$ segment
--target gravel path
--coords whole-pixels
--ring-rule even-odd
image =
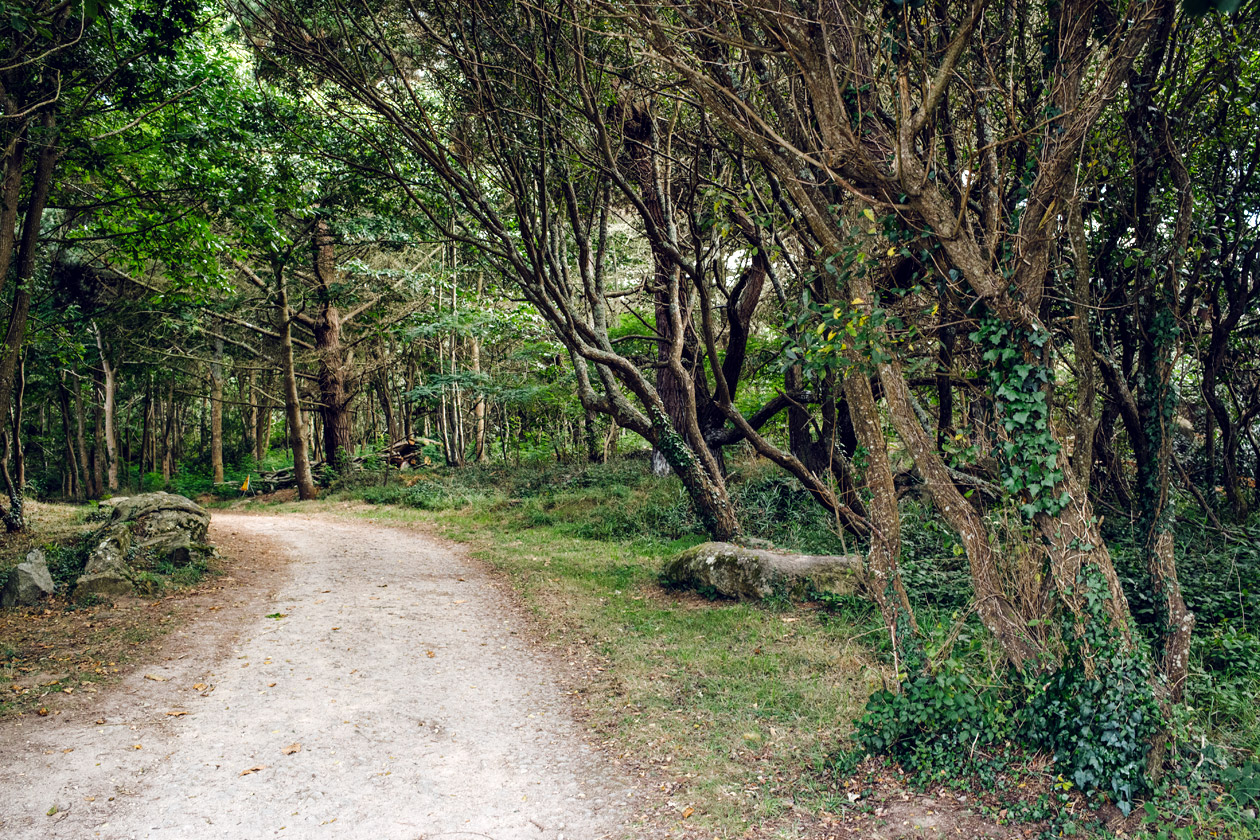
[[[242,545],[286,558],[273,591],[254,590],[223,610],[196,620],[157,664],[142,667],[120,686],[70,713],[48,718],[23,718],[0,725],[0,838],[205,838],[251,840],[267,837],[322,838],[491,838],[495,840],[589,840],[626,837],[632,798],[631,784],[584,742],[546,660],[530,650],[516,615],[478,566],[416,532],[333,518],[215,513],[212,533],[237,552]]]

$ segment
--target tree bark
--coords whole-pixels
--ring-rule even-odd
[[[214,342],[213,358],[210,364],[210,458],[213,482],[217,484],[224,482],[223,438],[223,386],[224,380],[222,367],[223,351],[223,340],[217,337]]]
[[[24,489],[26,485],[26,476],[25,453],[22,431],[24,401],[26,384],[25,363],[27,353],[23,353],[18,365],[14,393],[13,420],[13,449],[15,480],[17,487],[24,497]],[[18,518],[22,518],[22,513],[19,509]]]
[[[292,335],[292,322],[286,285],[281,264],[273,266],[276,283],[277,326],[279,334],[280,364],[283,381],[286,417],[288,422],[289,442],[293,452],[294,470],[300,500],[314,500],[317,494],[311,471],[303,422],[295,368]]]
[[[271,374],[267,373],[263,378],[263,386],[261,390],[255,390],[253,398],[255,402],[254,427],[254,456],[255,462],[260,468],[269,451],[272,426],[272,414],[270,401],[267,395],[271,384]]]
[[[99,327],[93,323],[101,366],[102,377],[100,381],[102,391],[103,435],[106,459],[107,479],[107,487],[111,492],[119,489],[118,453],[116,425],[116,369],[109,361],[107,349]]]
[[[76,455],[73,428],[72,411],[69,390],[66,384],[66,375],[63,370],[58,376],[58,400],[62,415],[63,423],[63,430],[66,447],[66,458],[65,467],[68,478],[66,489],[69,496],[75,499],[80,498],[82,493],[82,482],[79,459]]]
[[[348,386],[348,370],[353,354],[342,346],[342,330],[341,315],[334,299],[337,272],[333,240],[326,223],[321,220],[315,224],[314,243],[314,262],[319,308],[312,325],[318,362],[318,381],[320,393],[319,410],[322,422],[324,463],[338,470],[353,454],[352,426],[349,405],[352,398]]]
[[[865,484],[871,495],[867,508],[870,521],[870,543],[864,571],[866,589],[875,600],[898,655],[908,653],[908,646],[916,644],[910,636],[918,632],[917,623],[909,603],[899,571],[900,533],[900,516],[886,441],[868,377],[863,373],[855,372],[845,379],[844,387],[855,433],[867,454]]]

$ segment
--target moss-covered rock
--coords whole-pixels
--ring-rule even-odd
[[[826,592],[834,594],[850,594],[856,591],[862,563],[859,555],[799,555],[746,547],[723,542],[708,542],[686,550],[665,564],[661,578],[671,585],[742,600],[758,600],[780,593],[796,599],[807,597],[810,592]]]
[[[89,557],[83,574],[76,583],[75,593],[113,596],[137,593],[144,594],[146,566],[163,561],[177,567],[187,565],[195,559],[207,556],[214,550],[204,544],[210,517],[202,507],[183,496],[159,492],[112,500],[113,512]]]

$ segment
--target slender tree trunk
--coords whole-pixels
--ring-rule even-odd
[[[266,374],[263,378],[263,389],[255,391],[254,436],[254,455],[255,461],[260,467],[269,452],[272,424],[272,416],[270,400],[267,395],[271,384],[271,374]]]
[[[277,328],[280,335],[280,365],[283,378],[286,416],[288,421],[289,442],[293,452],[294,470],[299,496],[303,500],[312,500],[318,496],[312,476],[305,437],[295,369],[292,336],[292,325],[286,286],[281,265],[275,265],[274,270],[277,287]]]
[[[162,465],[161,469],[164,482],[169,483],[173,473],[175,457],[175,448],[176,420],[175,385],[174,378],[172,378],[166,403],[167,407],[165,414],[165,428],[162,438]]]
[[[1077,368],[1077,418],[1072,456],[1072,466],[1080,483],[1087,489],[1090,485],[1094,456],[1093,449],[1094,433],[1099,421],[1096,409],[1096,385],[1094,351],[1090,323],[1092,300],[1090,285],[1091,265],[1078,192],[1075,192],[1068,212],[1068,230],[1071,244],[1074,278],[1072,335]]]
[[[486,443],[487,415],[487,408],[484,394],[479,385],[473,409],[475,428],[475,442],[474,459],[479,463],[486,463],[489,459]],[[474,335],[470,340],[470,363],[472,371],[477,376],[481,375],[480,352],[480,340]]]
[[[82,471],[81,491],[86,496],[90,497],[95,495],[91,469],[86,442],[86,415],[84,405],[82,383],[75,379],[76,385],[74,395],[75,402],[76,436],[79,458],[79,464]]]
[[[138,473],[141,486],[143,489],[143,480],[146,473],[146,466],[152,468],[154,462],[150,459],[153,431],[153,425],[152,384],[151,377],[147,377],[143,401],[142,424]]]
[[[240,407],[243,436],[244,451],[253,454],[256,450],[256,441],[257,417],[259,410],[258,402],[255,396],[257,392],[257,371],[252,370],[245,376],[238,376],[239,392],[238,400]]]
[[[103,425],[104,443],[106,458],[108,489],[112,491],[119,489],[118,452],[116,425],[116,369],[110,362],[100,329],[94,324],[102,374],[101,384],[102,390]]]
[[[72,498],[79,499],[82,492],[82,481],[80,471],[80,463],[75,450],[72,414],[69,391],[66,385],[66,375],[63,370],[58,376],[58,400],[61,411],[63,423],[63,431],[66,447],[66,456],[65,471],[68,477],[66,484],[67,494]]]
[[[210,366],[210,457],[212,473],[212,481],[217,484],[225,481],[223,454],[223,372],[222,368],[223,350],[223,340],[216,337],[214,344],[214,354]]]
[[[24,352],[18,366],[14,394],[13,421],[13,453],[16,484],[23,497],[26,484],[26,469],[25,454],[22,431],[24,401],[26,382],[25,368],[26,354]],[[22,513],[20,509],[17,516],[21,517]]]
[[[855,433],[867,453],[865,480],[871,497],[867,507],[871,523],[871,538],[864,572],[866,589],[876,601],[897,654],[902,656],[918,643],[911,637],[919,631],[900,576],[898,561],[900,548],[900,516],[886,441],[868,376],[856,372],[845,379],[845,390]]]
[[[93,472],[93,496],[100,497],[104,495],[106,486],[105,429],[103,404],[104,400],[104,390],[103,375],[97,370],[95,391],[97,397],[94,414],[94,423],[93,446],[91,455]]]

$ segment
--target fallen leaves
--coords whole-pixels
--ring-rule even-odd
[[[207,688],[207,684],[198,682],[193,685],[193,690],[198,691],[202,691]]]
[[[425,655],[429,658],[434,658],[436,655],[434,651],[430,650],[428,650]]]
[[[265,769],[267,769],[268,765],[256,765],[240,772],[237,776],[244,776],[259,772]]]
[[[280,619],[287,617],[288,614],[286,613],[277,612],[266,616],[268,618],[279,620]]]
[[[150,674],[145,674],[143,679],[159,682],[163,682],[168,681],[168,678],[166,677]]]
[[[294,743],[281,749],[282,754],[286,755],[291,755],[300,752],[302,748],[300,743]]]
[[[177,717],[185,716],[189,712],[182,710],[172,710],[172,711],[165,712],[166,716]]]
[[[37,711],[37,715],[42,716],[40,717],[45,717],[49,715],[49,710],[45,707],[40,707]]]
[[[694,814],[694,808],[688,806],[682,813],[681,815],[683,819],[687,819]]]

